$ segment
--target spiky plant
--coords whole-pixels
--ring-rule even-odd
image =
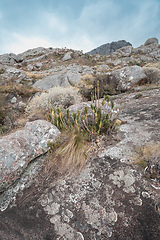
[[[78,110],[77,112],[72,112],[68,109],[66,110],[62,107],[51,109],[49,115],[49,119],[51,123],[58,127],[61,131],[65,132],[65,140],[57,149],[54,153],[55,157],[54,159],[57,163],[57,159],[61,164],[61,168],[63,172],[71,172],[74,168],[78,169],[82,169],[83,166],[86,160],[87,142],[99,136],[100,134],[105,133],[109,134],[116,126],[116,120],[119,113],[114,113],[114,102],[109,100],[109,96],[105,96],[101,103],[101,108],[100,106],[99,91],[99,87],[97,87],[92,95],[92,102],[89,110],[88,107],[84,107],[83,111]]]

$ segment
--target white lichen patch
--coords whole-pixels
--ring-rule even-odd
[[[56,233],[62,237],[65,237],[62,239],[70,240],[83,240],[83,235],[78,232],[75,231],[69,224],[62,222],[61,221],[61,217],[60,215],[57,215],[53,216],[50,220],[50,222],[54,224],[54,226]],[[63,238],[59,238],[61,239]]]
[[[113,181],[113,184],[117,186],[118,188],[123,187],[123,191],[127,193],[131,192],[132,193],[136,192],[135,191],[134,187],[132,185],[134,184],[135,180],[135,178],[130,174],[129,173],[125,174],[123,170],[119,170],[117,171],[116,171],[112,174],[109,175],[109,179]]]
[[[51,205],[47,205],[44,209],[49,215],[54,215],[58,213],[59,212],[60,204],[56,203],[53,202]]]
[[[87,223],[91,225],[91,226],[99,231],[99,235],[102,233],[106,235],[107,237],[111,237],[112,235],[112,230],[111,226],[113,226],[117,220],[117,214],[114,210],[113,208],[107,210],[110,210],[106,212],[106,209],[101,206],[96,198],[95,199],[94,198],[88,206],[86,203],[83,203],[82,208],[85,214],[85,217],[87,221]]]

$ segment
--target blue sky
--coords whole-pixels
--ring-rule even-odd
[[[13,52],[14,53],[19,53],[34,47],[65,47],[79,50],[88,51],[101,45],[112,41],[125,40],[131,42],[134,47],[137,47],[143,44],[147,38],[156,37],[160,40],[160,0],[76,0],[4,0],[0,0],[0,54]]]

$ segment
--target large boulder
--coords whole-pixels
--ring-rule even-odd
[[[57,74],[53,74],[43,78],[37,81],[33,86],[35,88],[37,88],[43,90],[49,90],[50,88],[57,87],[65,87],[72,86],[77,83],[81,76],[79,73],[74,73],[70,71],[66,72],[68,73],[64,73],[62,72]]]
[[[0,152],[0,192],[4,191],[8,187],[19,178],[22,173],[27,166],[32,160],[41,155],[49,150],[47,143],[48,140],[53,141],[57,138],[60,133],[56,127],[50,123],[46,121],[40,120],[35,121],[27,123],[23,130],[20,130],[7,136],[2,137],[0,140],[0,147],[1,145]]]
[[[0,63],[5,64],[13,64],[18,63],[23,61],[22,57],[12,53],[8,54],[4,54],[0,55]]]
[[[72,57],[72,52],[70,51],[66,53],[62,59],[62,61],[66,61],[71,59]]]
[[[157,38],[154,37],[152,38],[147,39],[145,43],[144,42],[144,46],[146,46],[152,44],[158,44],[159,42]]]
[[[132,66],[130,67],[126,67],[116,70],[109,74],[108,79],[108,84],[110,85],[118,91],[123,92],[131,89],[134,85],[139,84],[146,83],[147,81],[147,77],[145,73],[144,73],[142,68],[138,66]]]
[[[133,48],[132,46],[125,46],[121,48],[114,52],[120,54],[120,56],[125,57],[127,57],[131,55]]]

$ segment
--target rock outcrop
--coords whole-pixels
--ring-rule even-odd
[[[116,70],[109,74],[108,83],[109,84],[114,88],[119,91],[122,92],[129,90],[134,86],[137,84],[140,85],[146,83],[147,83],[147,77],[143,71],[141,67],[137,66],[130,66],[132,67],[127,67]]]
[[[75,173],[71,175],[49,180],[47,175],[47,182],[44,186],[40,184],[42,180],[38,170],[34,173],[36,176],[34,182],[30,180],[30,172],[23,177],[19,184],[9,189],[1,197],[0,209],[4,210],[1,214],[0,226],[2,225],[6,227],[0,228],[0,237],[6,239],[19,237],[29,239],[32,237],[40,239],[53,239],[64,238],[69,240],[82,239],[101,239],[106,240],[143,239],[158,240],[160,236],[159,223],[160,199],[158,182],[145,178],[144,172],[140,170],[132,163],[131,158],[136,148],[145,144],[150,144],[160,140],[160,134],[159,130],[160,126],[160,100],[160,91],[156,89],[143,92],[140,98],[136,97],[137,93],[126,93],[117,97],[115,102],[123,108],[120,118],[128,122],[123,125],[121,125],[117,136],[119,140],[108,144],[109,140],[107,136],[103,141],[97,142],[98,146],[98,151],[94,153],[92,158],[80,173]],[[5,210],[10,201],[12,201],[11,209]],[[26,191],[24,188],[24,181],[27,186]],[[14,226],[14,230],[11,230],[11,226]],[[24,189],[19,192],[18,189]]]
[[[126,46],[132,46],[131,43],[127,42],[124,40],[119,40],[121,41],[113,42],[102,45],[99,47],[88,52],[86,53],[92,55],[98,54],[105,55],[109,55],[111,53],[115,52],[116,50]]]
[[[42,120],[38,120],[34,122],[28,122],[24,129],[3,137],[0,140],[0,146],[1,144],[0,153],[0,188],[0,192],[4,191],[7,188],[18,179],[24,170],[31,161],[37,157],[47,152],[50,149],[47,145],[47,141],[53,141],[57,138],[60,133],[56,127],[49,123]]]
[[[159,44],[159,42],[157,38],[149,38],[149,40],[148,38],[144,44],[144,46],[146,46],[152,44]]]

